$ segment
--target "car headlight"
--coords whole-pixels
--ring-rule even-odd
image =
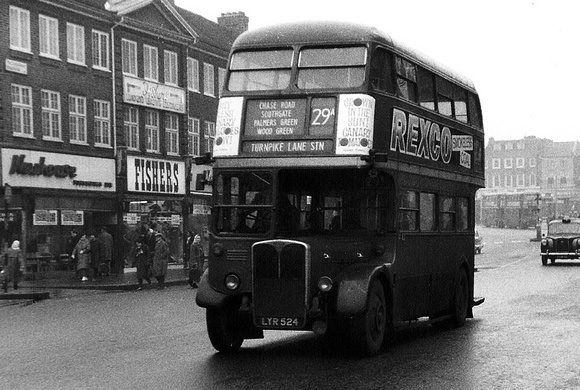
[[[580,239],[577,238],[572,241],[572,247],[575,251],[576,250],[580,249]]]
[[[224,251],[224,249],[222,245],[218,243],[219,244],[214,244],[212,248],[212,251],[215,257],[219,257],[223,255]]]

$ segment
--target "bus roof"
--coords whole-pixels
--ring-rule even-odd
[[[327,44],[340,42],[349,43],[356,43],[375,42],[390,48],[397,53],[438,74],[459,84],[475,93],[476,91],[473,83],[467,78],[443,66],[427,56],[411,48],[400,42],[393,40],[391,36],[374,27],[349,22],[329,21],[308,21],[287,23],[264,27],[247,31],[239,36],[233,44],[233,50],[246,48],[267,47],[278,47],[299,44]]]

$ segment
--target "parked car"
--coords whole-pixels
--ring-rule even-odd
[[[541,241],[541,257],[542,265],[547,265],[549,259],[553,264],[556,259],[580,259],[580,218],[565,218],[548,222],[548,230],[547,234]]]
[[[475,243],[475,253],[477,254],[481,254],[482,250],[484,245],[483,244],[482,236],[479,233],[477,229],[475,231],[474,241]]]

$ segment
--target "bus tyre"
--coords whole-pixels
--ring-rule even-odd
[[[387,309],[383,286],[377,279],[371,285],[368,296],[367,306],[365,312],[354,319],[352,326],[352,339],[355,343],[354,348],[363,355],[370,356],[376,355],[380,350],[383,344],[387,327]]]
[[[548,256],[543,255],[542,257],[541,255],[542,265],[545,266],[546,266],[548,262]]]
[[[206,321],[209,338],[211,343],[216,350],[226,353],[238,351],[244,341],[239,326],[238,316],[235,309],[225,305],[224,307],[218,308],[207,308],[206,313]]]
[[[469,304],[469,289],[468,278],[466,273],[464,269],[460,270],[458,279],[455,287],[455,291],[453,300],[452,305],[451,320],[452,326],[456,327],[460,327],[464,325],[466,321]]]

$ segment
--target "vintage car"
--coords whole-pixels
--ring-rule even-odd
[[[478,231],[479,230],[475,230],[474,240],[475,248],[475,253],[480,255],[483,248],[483,242],[482,237]]]
[[[549,259],[553,264],[556,259],[580,259],[580,218],[565,218],[556,220],[549,221],[547,235],[541,241],[541,259],[543,265],[547,265]]]

